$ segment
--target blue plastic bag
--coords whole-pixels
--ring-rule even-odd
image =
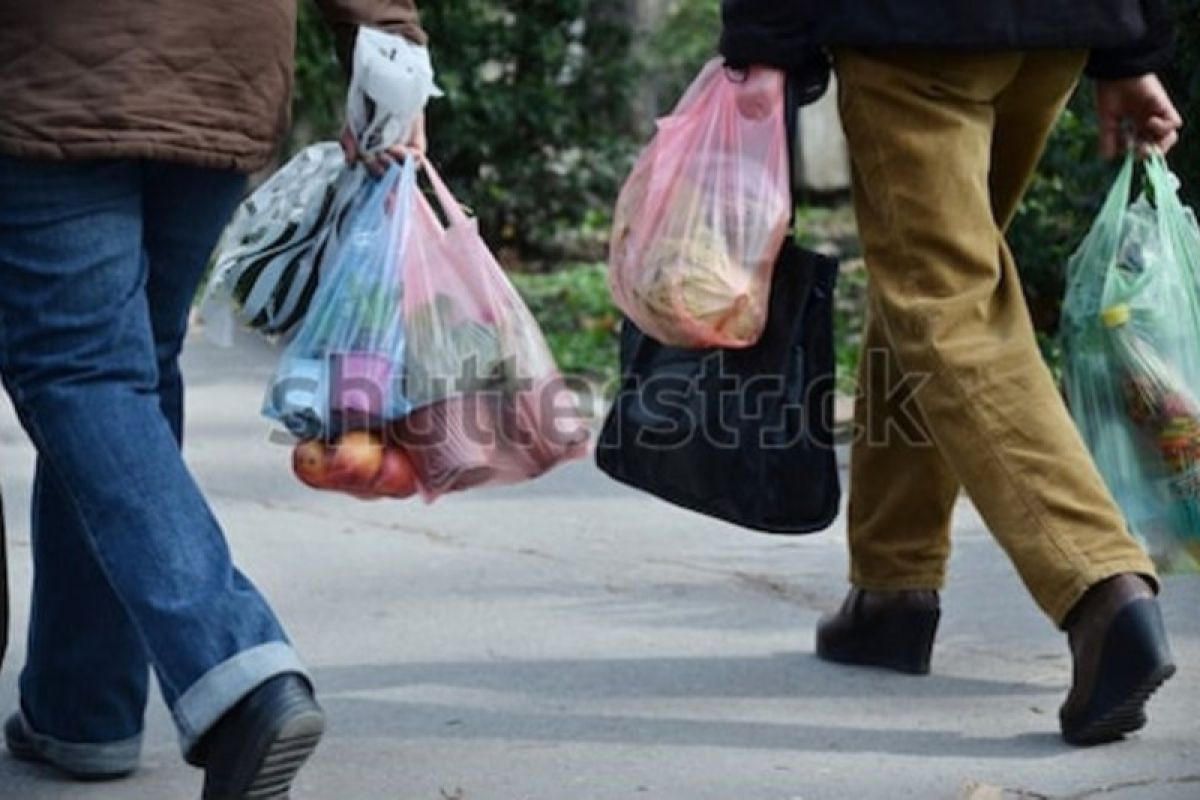
[[[417,169],[414,159],[407,159],[402,166],[394,166],[364,192],[347,223],[347,230],[327,266],[322,268],[323,280],[293,341],[287,347],[266,393],[263,414],[282,423],[300,438],[335,437],[348,428],[375,428],[406,415],[411,407],[403,392],[405,338],[403,315],[403,278],[401,265],[410,227]]]

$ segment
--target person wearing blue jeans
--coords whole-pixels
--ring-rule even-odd
[[[0,159],[0,375],[38,452],[33,502],[34,587],[27,662],[20,681],[24,727],[63,754],[63,764],[76,773],[127,773],[136,767],[150,664],[155,670],[182,736],[185,753],[241,696],[276,674],[305,671],[267,604],[251,583],[234,568],[220,528],[181,458],[182,388],[178,362],[192,297],[215,240],[242,193],[246,178],[240,173],[134,160],[47,162]]]
[[[324,718],[305,668],[264,597],[234,565],[223,532],[181,456],[183,388],[178,362],[193,298],[216,240],[247,186],[247,173],[266,165],[286,124],[295,0],[231,3],[111,1],[101,13],[79,14],[76,4],[10,0],[0,6],[0,282],[0,377],[38,454],[32,506],[33,594],[26,663],[20,677],[20,708],[5,724],[5,741],[12,756],[49,765],[78,779],[125,776],[138,767],[150,669],[154,672],[177,727],[184,758],[205,770],[204,800],[282,799],[323,732]],[[321,0],[345,58],[358,23],[372,23],[423,41],[412,0]]]

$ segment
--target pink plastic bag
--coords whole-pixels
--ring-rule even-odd
[[[574,394],[568,389],[531,314],[478,233],[477,221],[466,215],[430,163],[422,165],[447,224],[443,224],[425,197],[415,189],[413,217],[401,260],[405,338],[405,395],[414,410],[392,426],[392,435],[412,459],[423,498],[430,501],[446,493],[473,487],[515,482],[538,476],[557,464],[586,454],[588,430]]]
[[[664,344],[685,347],[746,347],[758,341],[765,323],[772,269],[787,232],[791,211],[790,179],[784,116],[784,74],[775,70],[755,68],[743,76],[726,71],[719,59],[708,63],[671,115],[659,121],[656,135],[639,159],[621,191],[616,208],[610,251],[610,282],[616,304],[642,330]]]

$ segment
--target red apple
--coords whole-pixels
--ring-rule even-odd
[[[415,494],[418,488],[416,470],[406,451],[394,446],[388,446],[383,453],[382,464],[371,490],[378,495],[397,498],[406,498]]]
[[[328,471],[331,482],[335,487],[353,493],[370,493],[370,488],[380,470],[383,459],[383,448],[381,440],[372,433],[365,431],[350,431],[343,435],[333,446]]]
[[[321,489],[329,489],[329,453],[322,442],[314,439],[301,442],[294,447],[293,454],[293,470],[298,479],[310,487]]]

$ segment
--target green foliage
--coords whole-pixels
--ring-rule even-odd
[[[851,396],[856,395],[858,368],[867,309],[867,271],[860,260],[843,265],[839,275],[834,297],[834,337],[837,390],[844,395]]]
[[[633,39],[623,14],[615,13],[607,0],[443,0],[422,4],[422,20],[431,37],[431,52],[445,98],[431,103],[428,113],[430,153],[460,198],[474,208],[487,241],[512,259],[553,255],[563,251],[563,234],[590,227],[592,242],[604,240],[594,232],[606,226],[617,188],[631,165],[634,148],[630,117],[639,72],[630,56]],[[335,137],[341,122],[344,86],[331,38],[310,3],[301,3],[297,45],[297,75],[291,149],[316,139]]]
[[[1175,56],[1163,76],[1185,119],[1185,126],[1180,144],[1170,156],[1175,172],[1184,177],[1184,194],[1188,203],[1194,207],[1200,207],[1200,0],[1171,0],[1177,23],[1177,47]]]
[[[1097,155],[1097,128],[1091,86],[1084,85],[1072,101],[1051,138],[1037,174],[1019,209],[1008,238],[1021,272],[1025,292],[1037,331],[1051,335],[1057,329],[1061,302],[1065,286],[1065,263],[1086,233],[1110,186],[1114,168]]]
[[[295,83],[292,106],[293,128],[289,136],[287,152],[292,152],[313,141],[337,138],[344,116],[345,84],[342,71],[336,57],[332,34],[323,23],[314,3],[307,0],[300,0],[298,12]]]
[[[648,67],[646,73],[651,79],[658,99],[656,112],[662,114],[679,98],[705,63],[716,55],[718,35],[720,28],[720,4],[711,0],[675,0],[665,18],[647,39],[643,58]]]
[[[432,54],[446,98],[430,105],[430,152],[461,196],[476,209],[483,233],[493,247],[510,249],[520,256],[554,254],[556,233],[578,228],[591,211],[611,209],[617,186],[631,165],[632,145],[627,136],[632,93],[636,88],[636,73],[628,56],[632,37],[623,17],[608,10],[612,0],[527,0],[521,3],[486,0],[441,0],[423,6],[423,21],[430,33]]]
[[[561,369],[567,374],[582,375],[608,383],[614,381],[618,373],[618,338],[620,317],[611,301],[607,280],[607,270],[604,264],[575,265],[552,274],[518,274],[511,277],[542,328],[552,351]]]

